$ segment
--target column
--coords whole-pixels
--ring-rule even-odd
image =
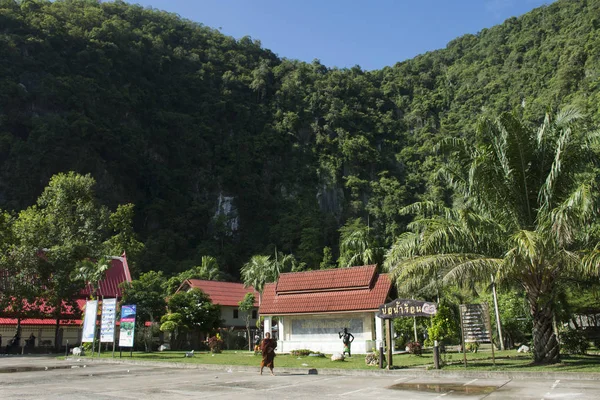
[[[278,326],[278,333],[279,337],[278,340],[281,341],[285,341],[284,322],[284,317],[279,317]]]
[[[376,342],[376,347],[378,352],[379,348],[379,347],[384,346],[383,339],[383,319],[379,318],[380,317],[375,316],[375,322]]]
[[[265,316],[264,319],[264,332],[266,335],[267,331],[272,337],[272,317],[270,316]]]

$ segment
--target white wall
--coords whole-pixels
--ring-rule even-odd
[[[351,346],[352,354],[365,354],[370,352],[376,347],[375,340],[374,312],[364,313],[332,314],[285,316],[279,317],[280,325],[280,334],[277,351],[284,353],[299,349],[305,349],[330,354],[343,351],[343,343],[338,334],[346,327],[355,338]]]
[[[223,328],[227,328],[232,326],[243,327],[245,328],[246,322],[245,318],[247,313],[240,311],[238,307],[225,306],[221,306],[221,319],[225,321],[221,324]],[[250,318],[250,329],[256,328],[256,319]],[[238,309],[238,319],[234,318],[234,309]],[[252,310],[248,313],[252,314]]]

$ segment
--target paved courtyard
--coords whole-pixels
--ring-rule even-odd
[[[600,399],[600,381],[590,380],[531,379],[527,380],[446,378],[403,376],[400,370],[397,374],[382,376],[343,376],[285,373],[259,376],[257,371],[206,370],[198,369],[179,369],[155,366],[91,363],[82,360],[78,362],[58,361],[51,358],[34,359],[26,357],[19,359],[0,358],[0,399],[61,399],[183,399],[187,398],[206,399],[322,399],[326,398],[361,399],[521,399]]]

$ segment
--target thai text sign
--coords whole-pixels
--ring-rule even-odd
[[[116,303],[116,297],[111,299],[103,299],[102,304],[101,326],[100,341],[103,342],[113,342],[115,333],[115,325]]]
[[[136,313],[136,305],[123,305],[121,309],[120,331],[119,342],[119,346],[124,347],[133,347],[134,340],[134,336]]]
[[[483,303],[481,304],[464,304],[460,305],[461,324],[463,332],[463,339],[465,343],[473,342],[486,343],[491,343],[492,341],[490,317],[487,303]]]
[[[93,342],[95,337],[96,326],[97,308],[98,304],[97,300],[88,300],[86,303],[84,322],[82,336],[82,342]]]
[[[388,319],[403,317],[425,316],[430,317],[436,314],[437,310],[437,306],[436,303],[409,299],[397,299],[393,301],[380,306],[377,315],[379,318]]]

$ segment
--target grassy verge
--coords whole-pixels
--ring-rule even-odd
[[[492,364],[491,352],[467,353],[468,370],[562,372],[600,372],[600,355],[572,356],[562,356],[560,364],[546,366],[534,365],[530,355],[517,354],[514,350],[496,352],[496,366]],[[248,351],[225,351],[219,354],[212,354],[198,351],[193,358],[184,358],[185,352],[181,351],[167,351],[150,353],[134,352],[132,359],[143,361],[152,361],[241,366],[254,366],[258,368],[261,360],[260,356]],[[275,361],[275,367],[304,368],[313,368],[320,369],[324,368],[347,369],[377,370],[377,366],[366,366],[364,355],[356,355],[341,362],[332,362],[329,357],[297,357],[285,354],[277,354]],[[431,352],[425,352],[422,357],[408,354],[393,355],[393,365],[397,368],[433,368],[433,358]],[[443,370],[465,370],[462,353],[446,353],[442,357],[446,364]],[[101,358],[112,358],[112,353],[102,353]],[[123,354],[123,359],[130,359],[128,352]],[[119,357],[118,351],[114,356]]]

